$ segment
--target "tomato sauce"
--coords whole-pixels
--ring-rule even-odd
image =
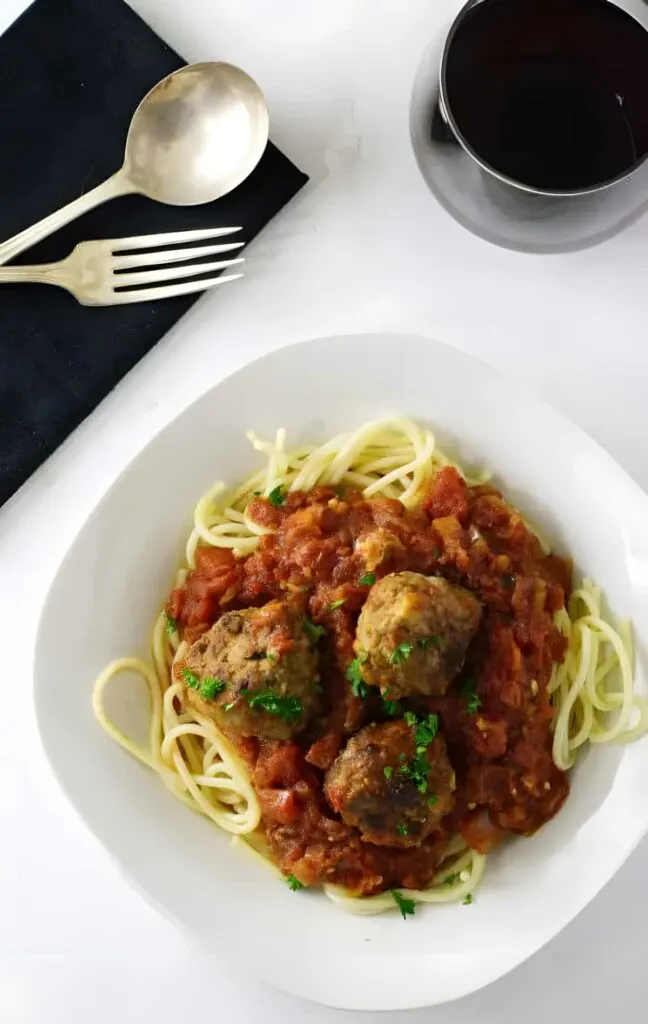
[[[564,607],[570,589],[571,563],[545,553],[521,516],[492,486],[469,487],[457,471],[449,467],[438,472],[416,511],[406,510],[399,501],[383,498],[365,499],[359,491],[319,487],[307,493],[291,493],[279,509],[261,497],[251,501],[247,514],[275,532],[265,535],[257,551],[240,561],[225,549],[201,548],[183,586],[173,591],[166,606],[179,625],[183,637],[192,641],[228,610],[257,606],[288,593],[302,593],[310,617],[327,631],[320,643],[323,712],[293,743],[234,739],[250,766],[270,850],[281,867],[307,885],[329,880],[364,895],[396,886],[421,887],[430,884],[450,837],[459,832],[474,849],[485,852],[509,833],[532,834],[559,810],[568,794],[567,778],[552,762],[551,708],[547,690],[553,664],[564,659],[566,641],[554,625],[555,611]],[[470,589],[483,603],[482,623],[462,671],[444,697],[413,699],[402,704],[417,713],[438,713],[457,781],[455,809],[420,847],[401,849],[372,846],[333,813],[323,795],[323,776],[350,735],[369,722],[385,720],[385,709],[377,693],[364,699],[354,696],[344,674],[352,658],[357,618],[375,578],[406,570],[440,576]]]

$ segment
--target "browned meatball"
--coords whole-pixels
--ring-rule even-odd
[[[401,572],[386,576],[373,586],[359,618],[355,646],[361,665],[361,672],[366,683],[380,687],[383,694],[391,699],[420,695],[442,695],[463,665],[467,648],[477,630],[481,615],[481,604],[470,592],[439,577],[428,577],[412,572]]]
[[[317,653],[305,632],[303,615],[284,602],[274,601],[261,608],[227,613],[191,646],[183,666],[179,666],[179,676],[185,684],[184,700],[192,708],[213,720],[225,730],[243,735],[278,740],[288,739],[303,729],[318,707],[319,699]]]
[[[439,734],[430,740],[431,731],[428,726],[426,743],[420,744],[416,723],[401,721],[368,725],[352,737],[327,773],[325,780],[325,795],[332,809],[340,814],[345,824],[359,829],[365,841],[378,845],[406,847],[417,846],[438,827],[443,816],[451,810],[454,802],[455,775],[447,755],[445,740]]]

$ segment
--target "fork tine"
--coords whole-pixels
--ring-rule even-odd
[[[241,226],[224,228],[210,228],[134,236],[121,239],[112,239],[107,241],[111,247],[111,251],[116,252],[127,251],[133,249],[158,247],[162,245],[180,244],[186,242],[196,241],[213,237],[220,237],[241,231]]]
[[[205,291],[219,285],[241,278],[243,274],[234,274],[232,275],[223,275],[203,281],[191,281],[187,283],[136,290],[129,292],[113,292],[110,303],[112,305],[117,305],[141,302],[150,302]]]
[[[171,281],[180,278],[195,276],[213,271],[217,271],[234,265],[244,263],[246,258],[240,258],[193,265],[182,267],[170,267],[157,270],[121,274],[113,277],[113,289],[119,289],[136,285],[153,284],[157,282]]]
[[[116,256],[112,258],[111,263],[112,269],[123,269],[131,267],[143,267],[181,262],[230,251],[241,248],[244,243],[238,242],[207,246],[197,246],[184,249],[170,250],[132,255]]]

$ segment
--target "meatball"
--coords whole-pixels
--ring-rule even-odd
[[[439,577],[428,577],[412,572],[401,572],[386,576],[373,586],[359,618],[355,646],[365,683],[380,687],[384,696],[394,699],[411,696],[436,696],[444,694],[452,680],[463,666],[467,647],[477,631],[481,615],[481,604],[470,592]]]
[[[365,727],[352,737],[326,774],[324,790],[329,804],[348,826],[359,829],[365,841],[382,846],[409,847],[418,846],[433,831],[439,827],[441,820],[452,808],[454,803],[455,775],[447,755],[445,740],[439,734],[422,746],[418,741],[417,725],[400,720],[382,724],[373,724]]]
[[[274,601],[262,607],[226,613],[192,645],[178,675],[185,684],[184,698],[187,705],[213,720],[226,731],[242,735],[277,740],[287,740],[303,729],[319,706],[318,665],[317,653],[304,630],[304,616],[285,602]]]

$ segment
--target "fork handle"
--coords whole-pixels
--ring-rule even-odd
[[[28,266],[22,266],[0,267],[0,284],[9,283],[30,283],[51,284],[66,288],[64,280],[64,264],[68,261],[62,261],[56,263]]]
[[[0,267],[22,252],[56,231],[73,220],[106,201],[135,191],[123,168],[101,184],[40,221],[0,244]]]

